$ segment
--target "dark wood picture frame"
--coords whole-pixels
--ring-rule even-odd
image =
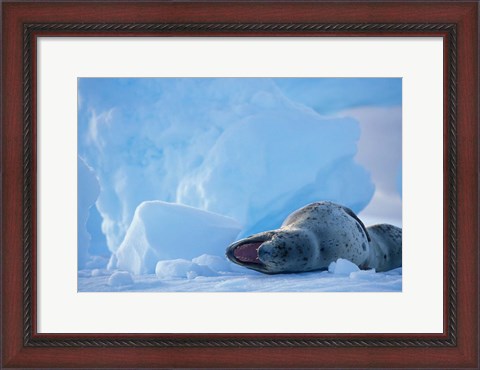
[[[2,2],[2,190],[1,255],[2,301],[1,368],[106,367],[136,368],[155,367],[209,368],[360,367],[383,367],[479,368],[478,296],[478,148],[478,1],[438,2],[258,2],[179,2],[12,2]],[[39,334],[36,330],[36,98],[36,37],[49,36],[243,36],[247,37],[262,36],[403,36],[412,37],[439,36],[444,38],[444,329],[443,334],[72,334]]]

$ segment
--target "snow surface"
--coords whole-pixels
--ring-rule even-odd
[[[112,291],[112,277],[115,277],[113,285],[117,288],[123,283],[124,279],[129,281],[126,274],[134,280],[127,286],[122,287],[122,291],[181,292],[333,292],[373,292],[402,291],[402,267],[387,272],[377,273],[373,270],[362,271],[357,269],[347,274],[344,269],[339,273],[333,273],[326,271],[320,271],[292,274],[267,275],[229,263],[232,267],[230,271],[226,271],[225,265],[218,264],[222,272],[211,267],[218,263],[216,256],[202,256],[202,259],[211,263],[207,266],[183,259],[160,261],[157,266],[157,274],[131,275],[124,272],[113,272],[106,270],[96,273],[94,277],[80,271],[79,276],[79,291],[92,292]],[[343,264],[337,260],[337,265]]]

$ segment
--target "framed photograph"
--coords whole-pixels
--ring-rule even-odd
[[[4,368],[177,368],[371,368],[478,368],[478,2],[270,2],[145,2],[11,2],[2,3],[2,360]]]

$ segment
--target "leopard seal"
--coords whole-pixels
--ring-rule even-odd
[[[378,272],[386,271],[402,266],[402,229],[392,225],[382,224],[366,227],[353,211],[346,207],[330,202],[324,201],[310,204],[294,212],[287,217],[279,229],[258,233],[240,240],[230,245],[226,251],[226,255],[229,260],[242,266],[268,274],[289,273],[302,272],[327,269],[330,263],[340,258],[349,260],[357,265],[362,269],[374,269]]]

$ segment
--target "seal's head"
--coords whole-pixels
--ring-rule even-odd
[[[228,259],[235,263],[245,267],[269,274],[288,273],[318,269],[314,266],[314,262],[317,258],[318,250],[317,242],[314,236],[306,230],[293,228],[289,229],[282,229],[264,232],[242,239],[232,244],[227,248],[226,255]]]

